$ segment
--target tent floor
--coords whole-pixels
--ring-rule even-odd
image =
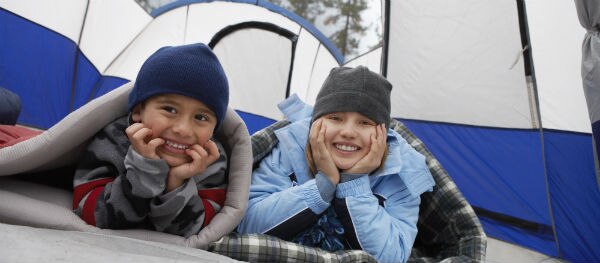
[[[534,263],[538,262],[551,263],[562,263],[569,262],[564,260],[547,256],[547,255],[519,246],[496,239],[488,237],[487,242],[486,261],[492,263],[499,263],[503,262],[520,263],[520,262],[527,263]]]

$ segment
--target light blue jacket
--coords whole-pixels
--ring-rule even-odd
[[[329,206],[334,205],[337,214],[344,227],[347,246],[353,249],[361,249],[376,257],[381,262],[405,262],[408,258],[417,233],[417,223],[421,193],[432,190],[434,181],[425,162],[425,157],[418,153],[396,132],[388,129],[387,135],[388,155],[383,167],[368,175],[363,175],[353,180],[339,183],[335,190],[335,198],[329,202],[323,199],[318,187],[317,180],[311,175],[304,153],[308,137],[312,107],[302,102],[297,96],[293,95],[278,105],[291,124],[275,132],[279,142],[254,171],[252,175],[248,209],[238,228],[239,233],[264,233],[290,240],[299,232],[315,224],[318,218]]]

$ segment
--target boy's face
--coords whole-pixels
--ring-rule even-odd
[[[324,140],[328,151],[330,152],[333,160],[338,169],[345,170],[352,168],[355,164],[369,153],[371,146],[371,136],[376,136],[376,123],[360,113],[354,112],[338,112],[325,115],[319,118],[323,119],[323,125],[326,129]]]
[[[191,157],[186,154],[184,150],[195,144],[197,144],[205,148],[205,144],[212,136],[217,122],[216,115],[203,103],[195,99],[185,96],[174,94],[161,94],[150,98],[140,105],[137,105],[132,112],[132,117],[133,121],[142,123],[147,128],[152,129],[152,136],[144,140],[147,142],[155,138],[161,138],[166,142],[158,147],[157,146],[156,152],[159,157],[167,162],[170,167],[178,166],[182,164],[191,162]]]

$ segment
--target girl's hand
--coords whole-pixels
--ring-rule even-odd
[[[152,139],[147,142],[147,138],[151,138],[152,134],[152,130],[146,127],[141,123],[134,123],[128,127],[125,131],[128,138],[131,144],[135,151],[146,158],[153,159],[160,159],[156,152],[156,148],[166,142],[163,139],[159,138]]]
[[[334,185],[336,185],[339,183],[340,177],[339,171],[333,160],[330,153],[327,149],[326,145],[324,141],[326,129],[326,127],[322,125],[322,119],[317,119],[313,124],[310,130],[309,141],[311,146],[313,159],[317,170],[325,174]]]
[[[186,149],[186,153],[192,158],[191,162],[182,164],[171,168],[168,175],[166,191],[169,192],[182,185],[186,179],[190,178],[206,170],[206,168],[217,160],[220,156],[220,154],[216,144],[212,140],[208,140],[203,147],[197,144],[191,146],[190,148]]]
[[[382,164],[383,157],[386,147],[387,134],[386,131],[385,124],[380,124],[375,127],[377,132],[371,136],[371,144],[369,152],[351,168],[347,170],[343,171],[344,173],[359,174],[368,174],[379,168]]]

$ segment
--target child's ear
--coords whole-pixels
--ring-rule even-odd
[[[133,108],[131,115],[131,120],[136,123],[142,122],[141,121],[141,114],[142,106],[140,103]]]

